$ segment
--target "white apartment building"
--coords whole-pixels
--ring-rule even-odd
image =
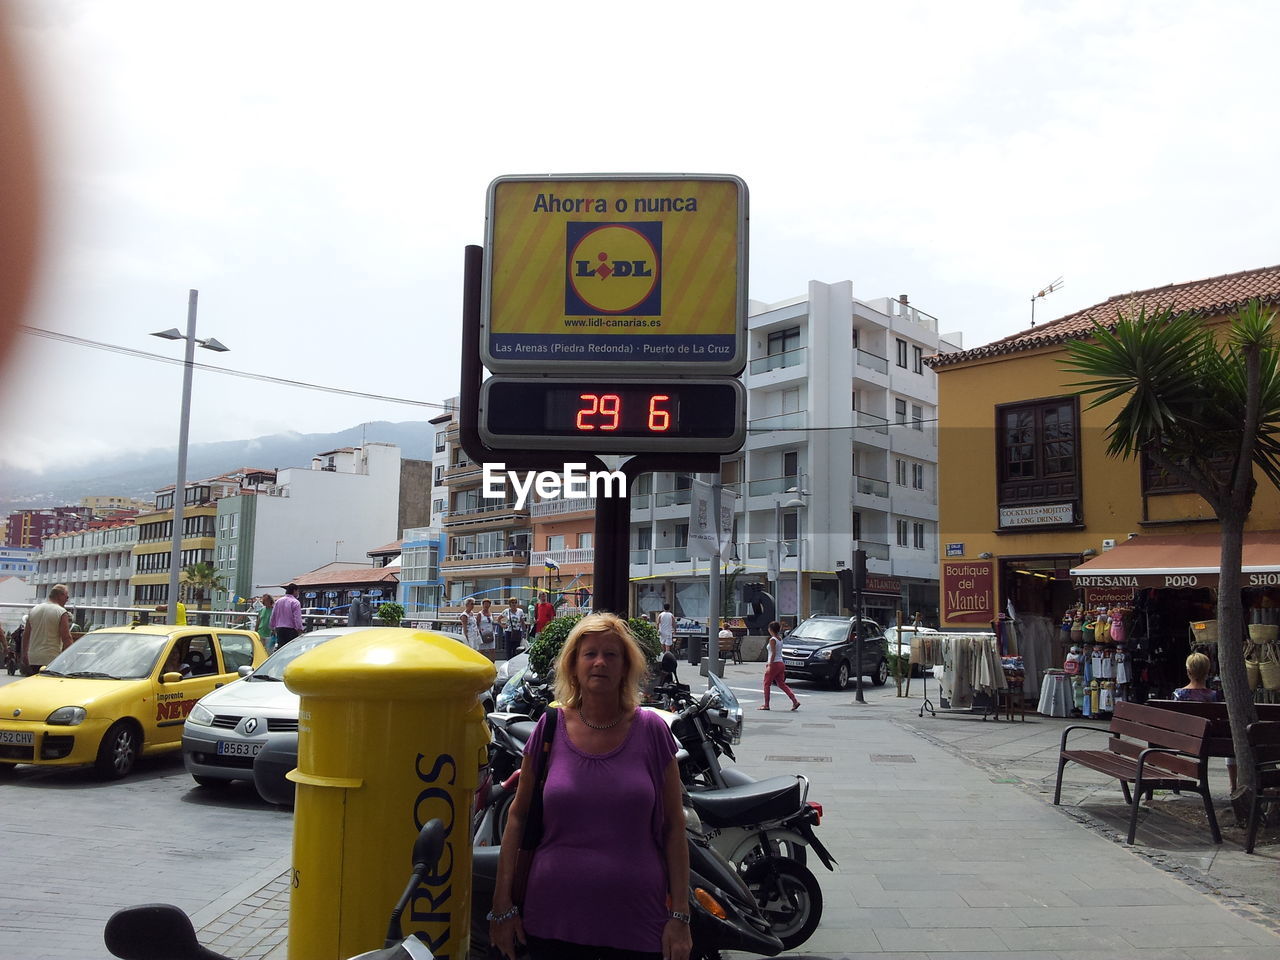
[[[115,626],[129,622],[129,614],[123,609],[132,606],[130,579],[134,574],[133,548],[138,542],[139,529],[131,518],[114,524],[46,537],[36,561],[36,572],[30,576],[32,602],[44,600],[53,584],[66,583],[70,592],[69,606],[75,611],[80,626]],[[112,610],[93,609],[100,607],[121,608]]]
[[[959,348],[959,334],[939,335],[936,318],[910,305],[905,297],[864,301],[854,298],[851,281],[828,284],[812,280],[806,296],[772,304],[751,301],[749,323],[750,360],[744,378],[748,399],[748,438],[742,451],[722,459],[721,481],[738,496],[733,550],[723,570],[734,573],[732,611],[741,611],[743,586],[768,581],[782,618],[840,612],[837,571],[851,565],[855,548],[867,551],[869,581],[864,600],[865,614],[887,624],[901,608],[907,617],[919,610],[927,623],[936,622],[938,554],[936,380],[924,357]],[[647,614],[669,601],[677,615],[706,618],[708,562],[688,558],[689,476],[657,474],[641,478],[632,488],[631,571],[634,610]]]
[[[371,441],[361,446],[328,451],[314,457],[310,466],[277,470],[275,481],[218,500],[213,563],[229,588],[215,597],[215,608],[235,607],[235,601],[268,591],[279,594],[282,585],[304,573],[336,560],[367,566],[370,547],[399,539],[398,519],[401,505],[402,460],[399,445]]]

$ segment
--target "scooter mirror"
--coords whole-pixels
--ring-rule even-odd
[[[412,860],[414,872],[423,871],[437,862],[443,850],[445,833],[443,822],[438,818],[432,818],[421,829],[413,847]]]
[[[125,960],[227,960],[223,956],[200,945],[189,917],[178,907],[167,904],[143,904],[119,910],[110,917],[104,929],[104,942],[109,952]]]

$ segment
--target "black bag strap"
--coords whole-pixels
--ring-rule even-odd
[[[541,840],[543,831],[543,788],[549,771],[550,753],[556,731],[558,711],[549,707],[546,712],[546,719],[541,752],[536,755],[534,769],[535,775],[534,790],[526,820],[520,848],[527,850],[533,850]]]

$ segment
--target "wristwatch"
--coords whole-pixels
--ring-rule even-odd
[[[691,923],[691,917],[689,913],[687,913],[676,911],[671,911],[669,914],[669,918],[679,921],[687,925]]]

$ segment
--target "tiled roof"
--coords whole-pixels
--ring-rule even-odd
[[[398,540],[370,550],[365,554],[370,556],[388,554],[393,554],[401,552],[403,540]]]
[[[928,360],[934,368],[943,367],[971,360],[1011,353],[1083,338],[1089,334],[1095,321],[1105,326],[1113,325],[1119,313],[1134,317],[1144,305],[1148,314],[1168,306],[1205,317],[1231,313],[1251,299],[1258,298],[1266,305],[1280,305],[1280,265],[1278,265],[1117,295],[1085,309],[976,348],[938,355]]]
[[[399,566],[368,568],[325,569],[309,573],[296,577],[293,582],[300,587],[339,584],[359,584],[398,583]]]

